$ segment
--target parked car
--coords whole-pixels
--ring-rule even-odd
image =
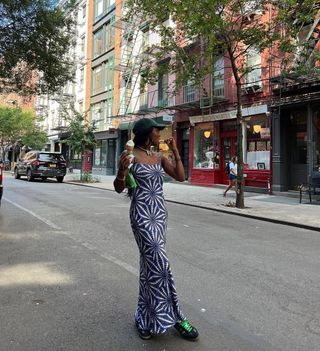
[[[3,179],[3,165],[4,165],[1,159],[0,160],[0,204],[1,206],[1,201],[3,193],[3,183],[2,185]]]
[[[56,178],[58,182],[63,182],[64,177],[66,173],[66,161],[61,153],[52,152],[34,151],[30,151],[22,158],[24,159],[18,161],[14,169],[14,176],[17,180],[22,176],[27,176],[27,180],[31,181],[35,178],[40,178],[45,181],[48,178]]]

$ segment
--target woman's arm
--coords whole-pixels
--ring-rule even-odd
[[[113,183],[115,191],[118,193],[121,193],[125,188],[125,180],[128,173],[128,168],[130,164],[130,158],[128,157],[126,152],[124,152],[121,156],[119,162],[119,166],[117,175]]]
[[[171,139],[166,140],[166,142],[173,154],[175,159],[175,163],[176,163],[175,167],[171,164],[167,158],[163,157],[162,160],[162,165],[164,169],[165,172],[170,176],[176,180],[182,182],[185,180],[185,174],[183,164],[177,148],[176,145],[175,141],[173,138],[169,138]]]

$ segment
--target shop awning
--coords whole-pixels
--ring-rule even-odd
[[[119,130],[131,130],[133,127],[134,121],[128,121],[126,122],[121,122],[119,126]]]
[[[191,116],[189,118],[191,125],[193,125],[196,123],[206,122],[210,122],[222,120],[235,119],[236,117],[237,110],[233,110],[220,113],[218,113],[205,115]],[[247,117],[267,113],[268,109],[267,105],[258,105],[260,106],[255,106],[242,109],[242,117]]]
[[[173,116],[169,115],[165,115],[167,116],[161,116],[153,118],[157,123],[167,125],[172,125],[173,121]],[[119,126],[119,130],[132,130],[134,125],[134,122],[136,121],[122,121]]]

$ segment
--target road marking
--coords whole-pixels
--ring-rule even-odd
[[[44,223],[50,227],[56,230],[61,230],[61,228],[56,225],[49,220],[42,217],[22,206],[10,200],[5,197],[3,199],[7,202],[20,209],[26,212]]]
[[[106,254],[100,253],[96,251],[96,247],[86,242],[81,242],[82,245],[88,249],[97,253],[102,257],[114,263],[122,268],[123,268],[132,274],[136,276],[139,276],[139,272],[137,269],[123,261],[116,258],[110,255]]]

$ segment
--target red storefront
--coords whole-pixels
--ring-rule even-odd
[[[191,128],[190,133],[190,151],[189,158],[190,180],[192,184],[208,186],[216,184],[228,184],[228,178],[225,172],[225,165],[236,152],[237,133],[236,130],[236,110],[216,114],[190,117]],[[270,128],[270,120],[267,113],[267,107],[264,105],[243,110],[243,136],[244,164],[245,186],[268,189],[271,182],[271,169],[270,158],[271,149]]]

